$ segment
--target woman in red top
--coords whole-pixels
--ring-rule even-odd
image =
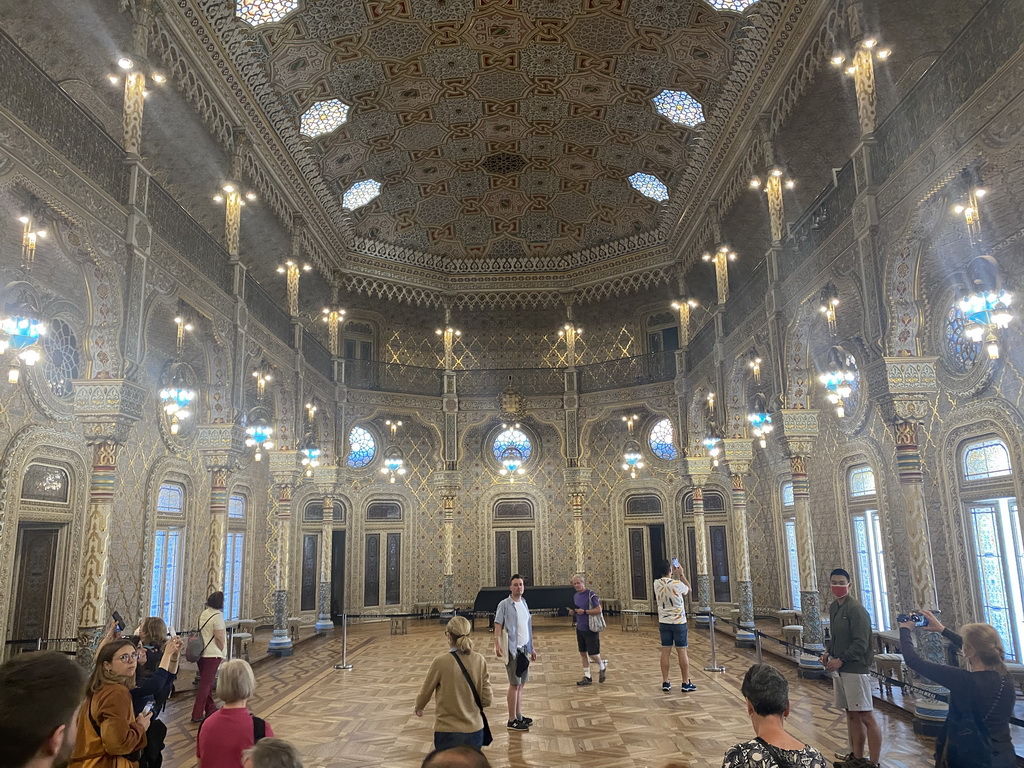
[[[249,663],[241,659],[232,659],[220,667],[217,683],[217,693],[224,703],[223,707],[212,714],[203,721],[197,739],[197,754],[200,766],[211,768],[242,768],[242,753],[253,746],[260,738],[275,736],[269,724],[253,716],[246,705],[255,692],[255,678]]]

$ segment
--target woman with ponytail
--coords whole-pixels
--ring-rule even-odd
[[[483,708],[491,704],[492,695],[485,658],[474,651],[470,623],[465,617],[455,616],[446,625],[445,636],[449,651],[434,658],[415,703],[415,714],[422,718],[426,706],[432,697],[436,697],[434,749],[444,749],[462,744],[480,748],[490,743],[490,734]]]
[[[949,689],[949,713],[936,742],[936,765],[940,768],[1013,768],[1017,764],[1008,724],[1015,704],[1015,685],[1004,664],[1004,650],[1000,636],[993,626],[985,623],[974,623],[963,626],[959,635],[944,627],[932,613],[923,610],[918,612],[928,620],[923,631],[941,633],[962,656],[968,668],[952,667],[927,661],[920,657],[913,645],[911,631],[915,626],[913,621],[900,622],[900,646],[907,666],[924,677]]]

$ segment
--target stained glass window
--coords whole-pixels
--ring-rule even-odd
[[[183,504],[184,490],[182,486],[176,484],[166,483],[160,486],[157,504],[157,512],[162,515],[183,516]]]
[[[342,202],[344,209],[353,210],[362,206],[370,202],[380,194],[381,183],[372,179],[360,181],[355,183],[344,193]]]
[[[857,497],[870,496],[876,494],[875,479],[872,469],[867,466],[858,466],[851,469],[848,476],[849,492],[851,497]]]
[[[1017,661],[1020,657],[1019,639],[1023,597],[1022,592],[1021,534],[1016,500],[1012,498],[1000,498],[972,503],[969,508],[974,540],[980,598],[985,620],[995,628],[1002,639],[1007,659]]]
[[[866,510],[853,517],[853,524],[856,564],[861,601],[869,614],[874,630],[883,631],[890,629],[887,586],[884,565],[884,546],[880,530],[879,515],[877,510]]]
[[[950,309],[944,329],[944,335],[945,349],[950,362],[957,371],[966,372],[972,369],[976,362],[981,348],[981,343],[972,341],[965,334],[967,322],[966,316],[958,306],[954,305]]]
[[[236,11],[239,18],[254,26],[263,24],[279,22],[298,7],[298,0],[236,0]]]
[[[346,122],[350,107],[337,99],[332,99],[315,103],[302,115],[300,123],[300,132],[304,135],[311,137],[316,137],[333,131]]]
[[[33,463],[25,471],[22,482],[21,498],[27,500],[64,504],[69,501],[69,477],[67,471],[61,468],[45,464]]]
[[[653,453],[659,458],[666,460],[675,460],[678,456],[678,451],[674,444],[674,428],[670,418],[665,418],[655,424],[650,433],[648,441],[650,447]]]
[[[782,484],[781,492],[783,507],[793,507],[795,504],[793,486],[792,481],[788,481]]]
[[[708,0],[709,4],[718,10],[726,10],[741,13],[759,0]]]
[[[53,319],[49,332],[41,337],[43,353],[43,374],[51,392],[58,397],[67,398],[72,394],[72,381],[79,376],[79,354],[75,334],[69,325],[61,320]]]
[[[970,444],[964,448],[963,459],[964,476],[966,480],[977,480],[1009,475],[1013,473],[1006,445],[1001,440],[991,439]]]
[[[149,616],[161,616],[170,627],[177,624],[178,593],[180,580],[179,578],[183,532],[181,528],[161,528],[155,532],[151,595]]]
[[[650,198],[660,202],[668,199],[669,195],[666,185],[653,175],[638,172],[629,177],[629,182],[632,187],[642,194]]]
[[[240,531],[228,532],[226,539],[224,593],[225,598],[224,615],[225,619],[231,621],[239,619],[241,614],[241,606],[244,548],[244,533]]]
[[[492,446],[492,451],[495,458],[500,464],[506,455],[506,451],[513,450],[518,450],[524,464],[529,459],[532,452],[532,442],[525,432],[518,428],[512,427],[504,430],[495,437]]]
[[[652,99],[657,111],[666,118],[675,123],[693,127],[703,123],[705,119],[701,104],[685,91],[664,90]]]
[[[346,460],[347,465],[352,468],[364,468],[374,459],[376,452],[376,443],[372,434],[364,428],[358,426],[353,428],[349,434],[349,442],[350,450]]]
[[[797,611],[801,610],[801,601],[796,530],[796,524],[794,519],[788,519],[784,521],[790,596],[792,609]]]
[[[228,518],[237,520],[245,518],[246,504],[246,498],[241,495],[231,495],[229,499],[228,508]]]

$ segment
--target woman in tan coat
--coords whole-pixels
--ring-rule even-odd
[[[147,710],[135,716],[130,691],[135,685],[135,675],[138,656],[134,643],[128,639],[116,639],[105,643],[98,650],[93,671],[87,687],[87,698],[79,713],[77,728],[77,741],[70,765],[76,768],[130,768],[137,764],[139,752],[146,744],[146,734],[152,715]]]
[[[426,706],[432,697],[436,699],[434,749],[444,749],[465,743],[478,749],[484,746],[484,723],[482,708],[491,704],[492,694],[485,658],[473,650],[473,643],[470,638],[471,624],[465,617],[457,616],[448,622],[444,633],[450,651],[439,655],[433,660],[415,703],[415,714],[422,718]],[[478,707],[476,701],[478,695],[482,707]]]

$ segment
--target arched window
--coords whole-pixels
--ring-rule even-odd
[[[669,418],[664,418],[655,424],[651,430],[648,441],[651,451],[655,456],[664,460],[675,460],[678,456],[678,451],[674,442],[674,428],[672,422]]]
[[[241,611],[245,534],[245,523],[247,508],[247,498],[240,494],[233,494],[229,497],[228,508],[228,527],[225,546],[225,569],[224,588],[225,602],[224,615],[227,620],[236,620],[240,618]]]
[[[960,491],[968,521],[976,571],[977,595],[984,621],[994,626],[1002,638],[1007,658],[1016,662],[1022,658],[1022,638],[1024,634],[1024,547],[1009,452],[1005,443],[997,438],[990,437],[968,443],[961,448],[961,464]]]
[[[958,305],[954,304],[950,309],[946,319],[943,336],[944,340],[944,350],[953,369],[961,373],[966,373],[973,368],[977,360],[981,347],[981,342],[973,341],[967,337],[966,330],[968,319]]]
[[[786,481],[781,486],[780,493],[783,512],[783,529],[785,541],[787,570],[791,609],[801,611],[801,603],[799,569],[799,559],[797,545],[794,492],[792,481]]]
[[[372,462],[376,454],[376,442],[372,434],[364,428],[356,426],[349,432],[349,453],[346,459],[347,466],[357,469],[365,467]]]
[[[533,450],[532,443],[528,435],[520,427],[509,427],[500,432],[494,439],[492,443],[492,452],[497,462],[502,463],[510,452],[518,451],[524,465],[529,459]]]
[[[168,482],[160,485],[156,505],[156,525],[151,576],[152,580],[149,615],[162,617],[168,625],[179,625],[179,600],[184,544],[185,490],[181,484]]]
[[[65,469],[49,464],[31,463],[25,471],[22,482],[21,499],[28,501],[42,502],[52,504],[67,504],[69,499],[69,475]]]
[[[860,599],[870,616],[873,628],[878,631],[885,631],[891,628],[885,568],[884,538],[882,538],[874,473],[869,465],[856,465],[847,472],[847,506],[852,523],[857,582]]]
[[[72,394],[73,380],[79,377],[79,354],[77,340],[72,328],[61,319],[53,319],[51,323],[50,332],[42,336],[43,366],[42,370],[47,384],[54,395],[61,398],[69,398]]]

